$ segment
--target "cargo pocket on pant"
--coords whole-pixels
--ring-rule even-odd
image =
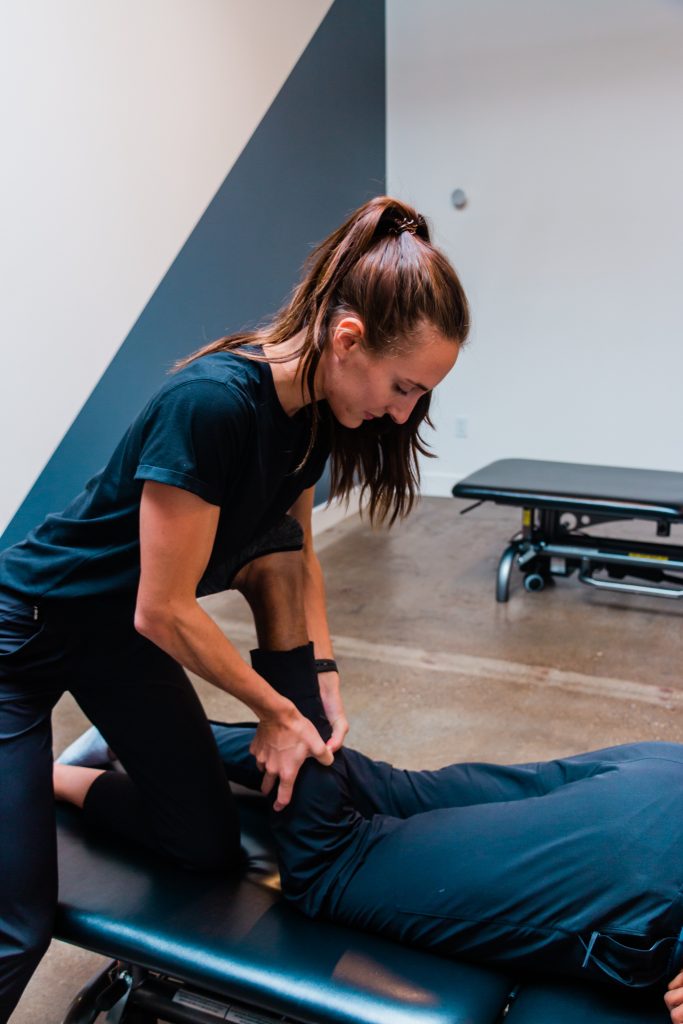
[[[609,935],[597,931],[592,933],[589,940],[579,939],[585,951],[582,967],[587,968],[593,966],[606,975],[624,986],[635,988],[642,988],[656,984],[664,980],[671,980],[668,976],[673,952],[678,940],[676,936],[666,936],[648,947],[640,947],[625,943]]]

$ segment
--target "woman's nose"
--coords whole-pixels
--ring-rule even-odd
[[[387,412],[394,422],[400,425],[404,424],[410,416],[417,401],[419,396],[413,397],[406,396],[399,401],[395,401],[387,408]]]

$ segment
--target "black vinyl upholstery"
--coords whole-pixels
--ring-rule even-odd
[[[452,490],[453,496],[513,505],[529,504],[537,508],[551,508],[598,513],[607,511],[627,517],[675,521],[683,519],[683,473],[522,459],[505,459],[491,463],[457,483]]]
[[[506,1024],[663,1024],[669,1020],[660,995],[576,984],[526,982],[519,985],[501,973],[408,948],[377,936],[304,917],[283,902],[260,796],[245,792],[238,795],[248,867],[243,877],[189,873],[143,851],[115,843],[110,837],[85,834],[78,811],[60,804],[58,808],[60,899],[55,937],[116,959],[185,981],[199,989],[308,1024],[499,1024],[509,1003]]]

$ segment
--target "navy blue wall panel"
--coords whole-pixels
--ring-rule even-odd
[[[336,0],[224,182],[0,540],[3,547],[18,540],[48,512],[61,510],[106,460],[129,423],[157,387],[174,361],[212,338],[259,322],[285,300],[312,245],[337,225],[354,208],[385,189],[385,45],[384,0]],[[89,328],[96,337],[97,322]]]

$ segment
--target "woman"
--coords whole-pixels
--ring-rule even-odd
[[[184,670],[189,669],[247,703],[260,722],[250,743],[279,811],[288,805],[297,773],[308,756],[328,768],[348,731],[326,619],[322,573],[310,543],[313,488],[330,454],[333,497],[346,497],[359,481],[373,519],[393,521],[409,512],[417,490],[420,425],[427,420],[431,391],[452,368],[468,329],[467,301],[450,263],[431,245],[425,220],[407,205],[383,196],[364,205],[315,250],[289,304],[262,330],[218,340],[182,363],[129,429],[107,465],[61,515],[50,516],[21,543],[0,555],[0,816],[4,826],[0,862],[3,890],[0,926],[0,1021],[6,1021],[51,935],[56,891],[50,712],[63,691],[69,690],[121,760],[127,775],[102,777],[88,799],[88,811],[120,832],[138,836],[191,868],[229,866],[239,860],[238,824],[225,774],[208,724]],[[253,612],[259,646],[249,667],[196,601],[198,596],[231,588],[244,594]],[[317,683],[317,670],[331,730],[324,740],[290,697],[300,687]]]
[[[661,990],[671,978],[665,998],[673,1024],[683,1022],[683,859],[679,853],[683,807],[683,746],[663,742],[626,745],[549,762],[523,765],[455,764],[437,771],[403,771],[345,748],[337,752],[332,770],[311,759],[302,767],[292,801],[283,813],[270,813],[285,897],[307,914],[374,931],[444,954],[496,965],[515,972],[538,972]],[[252,788],[262,787],[263,764],[250,753],[254,727],[212,725],[228,778]],[[55,775],[56,796],[87,808],[111,772],[93,768],[59,767]],[[316,686],[302,684],[290,695],[325,738],[331,734]]]

